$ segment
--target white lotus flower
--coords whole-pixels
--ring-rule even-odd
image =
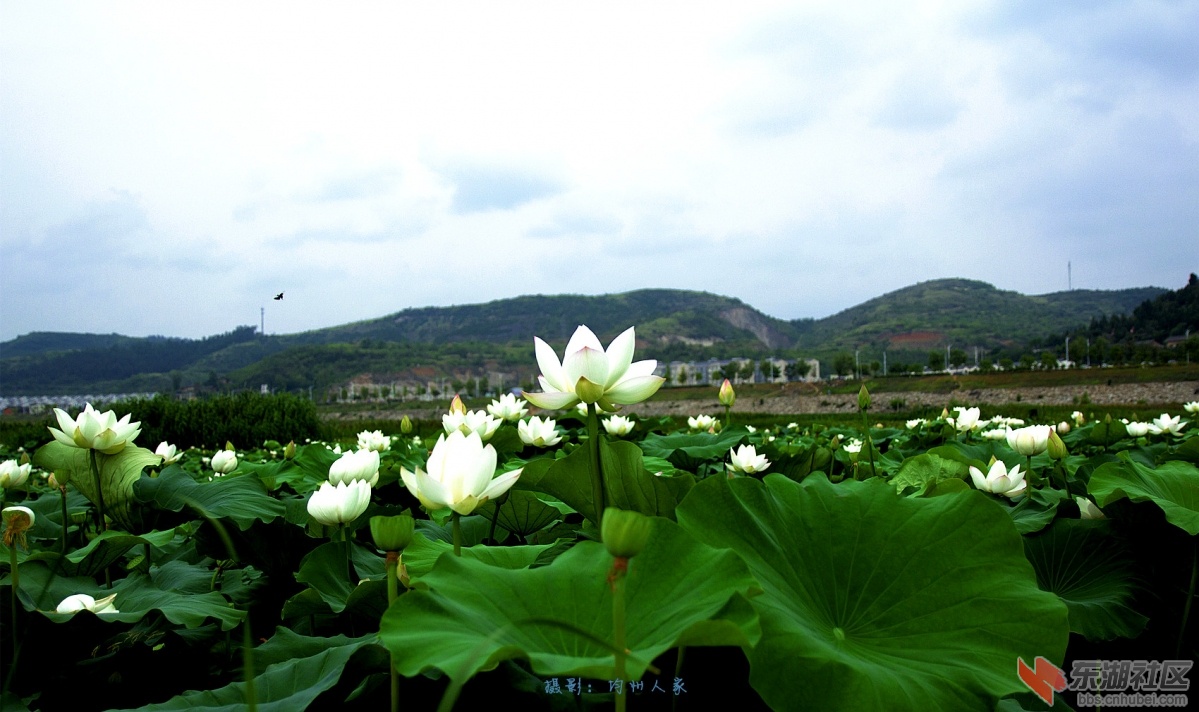
[[[1166,413],[1162,413],[1159,417],[1155,418],[1148,426],[1149,431],[1156,435],[1169,434],[1174,435],[1178,435],[1188,422],[1181,420],[1181,416],[1176,416],[1172,417]]]
[[[1033,425],[1015,430],[1007,429],[1006,436],[1009,446],[1021,455],[1032,456],[1045,452],[1048,447],[1048,441],[1052,427],[1047,425]]]
[[[963,407],[954,407],[958,415],[952,419],[953,424],[959,432],[963,432],[981,427],[979,421],[981,412],[978,407],[967,408]]]
[[[475,431],[483,441],[488,441],[500,426],[503,421],[482,410],[464,412],[452,411],[442,416],[443,428],[447,434],[457,431],[467,434]]]
[[[557,425],[555,420],[548,418],[543,419],[537,416],[533,416],[527,420],[520,421],[517,425],[518,434],[520,439],[524,444],[542,448],[551,447],[561,442],[562,437],[556,429]]]
[[[335,486],[329,482],[322,483],[321,487],[311,495],[307,503],[307,510],[312,518],[322,525],[332,526],[354,521],[365,511],[370,502],[371,486],[365,479],[339,483]]]
[[[1007,430],[996,428],[994,429],[988,430],[981,433],[981,437],[992,440],[1004,440],[1007,436]]]
[[[1072,427],[1069,421],[1060,421],[1056,427],[1056,431],[1059,435],[1063,435],[1069,433]]]
[[[363,431],[358,434],[357,438],[358,450],[368,450],[376,452],[382,452],[390,450],[390,444],[391,440],[390,436],[385,435],[379,430],[373,431]]]
[[[1024,478],[1024,473],[1020,471],[1020,466],[1016,465],[1009,471],[1003,461],[997,460],[990,467],[989,471],[985,477],[980,470],[971,465],[969,469],[972,480],[979,490],[1014,498],[1026,492],[1027,484]]]
[[[730,473],[738,473],[753,474],[767,469],[770,463],[764,455],[757,455],[754,445],[742,445],[738,448],[729,452],[730,462],[725,466]]]
[[[1183,407],[1184,411],[1190,414],[1199,415],[1199,401],[1194,401],[1184,404]]]
[[[74,421],[64,410],[54,409],[61,430],[51,427],[50,432],[58,442],[74,447],[97,450],[109,455],[118,453],[140,433],[140,421],[130,423],[130,413],[118,420],[112,411],[97,413],[88,402],[83,410]]]
[[[66,597],[56,608],[56,612],[62,614],[73,614],[85,610],[91,611],[95,614],[115,614],[119,612],[113,603],[117,594],[115,593],[98,600],[87,594],[76,594]]]
[[[646,400],[658,390],[666,379],[653,375],[657,365],[656,360],[632,361],[635,344],[635,332],[632,326],[615,338],[605,350],[593,332],[585,326],[578,326],[568,343],[561,363],[551,346],[535,336],[535,347],[538,364],[542,372],[539,378],[543,393],[524,393],[525,398],[535,406],[548,409],[568,408],[579,402],[594,403],[605,410],[614,411],[616,406],[632,404]]]
[[[1076,426],[1082,426],[1085,422],[1085,415],[1080,411],[1072,411],[1071,418]]]
[[[518,421],[528,413],[527,404],[523,399],[519,399],[510,393],[506,393],[495,399],[487,406],[487,412],[493,416],[502,420],[511,422]]]
[[[864,443],[858,439],[851,439],[844,443],[842,447],[846,452],[853,454],[860,453],[862,447]]]
[[[222,449],[215,452],[211,459],[211,465],[213,470],[220,474],[227,474],[234,471],[238,466],[238,461],[236,454],[233,450]]]
[[[484,446],[478,434],[473,432],[468,435],[456,430],[447,436],[441,435],[428,458],[427,472],[418,467],[415,473],[401,467],[401,476],[406,487],[429,510],[449,508],[461,515],[468,515],[483,503],[504,493],[515,483],[522,470],[509,472],[493,479],[498,457],[493,445]]]
[[[1126,431],[1130,437],[1137,438],[1145,436],[1150,431],[1150,425],[1147,423],[1134,421],[1130,422],[1125,421],[1125,427]]]
[[[177,447],[163,440],[155,450],[155,453],[164,459],[161,465],[165,466],[176,462],[182,457],[182,453],[177,451]]]
[[[720,422],[712,416],[703,414],[697,416],[688,418],[688,424],[691,429],[695,430],[712,432],[720,428]]]
[[[1075,496],[1074,498],[1080,510],[1080,515],[1082,519],[1104,519],[1106,517],[1096,504],[1087,498],[1080,496]]]
[[[17,460],[8,460],[0,464],[0,487],[7,489],[21,486],[28,480],[32,465],[28,463],[23,465],[19,464]]]
[[[915,429],[919,427],[928,423],[927,419],[921,418],[915,418],[917,419],[907,420],[906,423],[906,427],[909,429]]]
[[[612,415],[602,421],[605,429],[608,434],[617,437],[627,435],[634,429],[635,425],[634,421],[626,416],[618,415]]]
[[[328,481],[333,484],[349,483],[358,480],[365,481],[373,487],[378,483],[380,461],[378,451],[364,449],[343,453],[340,458],[332,463],[328,475]]]

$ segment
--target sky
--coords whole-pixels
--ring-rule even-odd
[[[0,341],[37,330],[200,337],[265,320],[266,333],[291,333],[382,316],[412,307],[470,304],[529,294],[605,294],[648,288],[692,289],[730,296],[778,318],[823,317],[919,281],[960,276],[1031,295],[1079,288],[1182,287],[1199,262],[1199,4],[1190,0],[1012,0],[976,2],[353,2],[4,2],[0,15]]]

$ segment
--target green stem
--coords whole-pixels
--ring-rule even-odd
[[[1175,657],[1180,657],[1183,643],[1193,600],[1195,596],[1197,581],[1199,581],[1199,544],[1193,547],[1192,569],[1188,591],[1176,645]]]
[[[398,576],[399,552],[387,552],[386,559],[386,577],[389,608],[398,596]],[[395,655],[390,653],[391,663],[389,667],[391,712],[398,712],[399,706],[399,676],[395,664]]]
[[[255,673],[253,659],[253,642],[251,630],[249,613],[247,610],[243,625],[243,672],[245,680],[244,696],[247,709],[251,712],[256,711]]]
[[[510,489],[494,501],[494,507],[488,535],[488,541],[493,545],[497,543],[495,539],[495,532],[497,525],[499,508],[506,502],[510,494]]]
[[[620,681],[616,698],[616,712],[625,712],[627,703],[626,657],[625,652],[626,646],[625,583],[625,572],[617,570],[614,574],[612,583],[613,601],[612,613],[613,617],[614,645],[616,649],[614,656],[614,662],[616,679]]]
[[[681,679],[681,672],[683,664],[686,646],[679,646],[674,667],[674,678],[677,680]],[[677,694],[672,697],[672,703],[671,708],[673,712],[676,708],[679,697]]]
[[[68,517],[67,494],[65,485],[60,487],[60,496],[62,519],[61,553],[65,556],[67,552],[68,542],[68,530],[70,522]]]
[[[597,406],[592,402],[588,407],[587,419],[588,445],[592,469],[593,501],[595,508],[595,526],[602,531],[602,520],[605,507],[605,485],[600,460],[598,423]]]
[[[453,512],[451,517],[452,521],[452,525],[454,549],[454,555],[460,557],[461,555],[461,535],[460,516],[458,512]]]
[[[9,666],[15,666],[18,654],[17,615],[18,610],[19,570],[17,559],[17,542],[13,541],[9,548],[10,554],[11,590],[11,630],[10,634],[12,642],[12,660]]]
[[[351,545],[347,529],[343,522],[339,527],[341,531],[341,537],[345,553],[345,571],[352,586],[356,583],[355,578],[355,574],[352,562],[352,554]]]
[[[727,430],[730,425],[731,421],[731,406],[725,406],[725,410],[724,427]]]
[[[98,463],[96,451],[92,448],[90,451],[90,458],[91,468],[97,492],[98,518],[98,529],[100,532],[107,531],[106,508],[103,495],[101,479]]]

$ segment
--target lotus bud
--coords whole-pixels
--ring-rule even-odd
[[[289,460],[294,458],[296,453],[296,446],[294,440],[293,441],[289,441],[288,445],[284,448],[284,458]]]
[[[857,402],[859,410],[863,411],[868,410],[871,404],[871,398],[868,390],[864,383],[860,389],[857,396]]]
[[[374,516],[370,518],[370,528],[373,539],[378,546],[385,551],[402,551],[411,543],[414,533],[414,519],[408,515],[398,515],[394,516]]]
[[[236,449],[233,444],[229,441],[227,440],[226,444],[224,449],[230,451],[236,451]]]
[[[47,483],[51,488],[56,489],[60,489],[60,486],[58,482],[54,473],[51,473],[47,479]]]
[[[411,418],[406,413],[403,417],[400,424],[400,429],[402,434],[406,435],[410,434],[413,430],[413,424]]]
[[[718,394],[718,400],[721,405],[730,408],[733,406],[735,399],[735,393],[730,381],[726,377],[720,387]]]
[[[21,456],[19,459],[19,464],[23,466],[24,465],[28,465],[31,461],[28,452],[22,452]]]
[[[1056,427],[1056,432],[1059,434],[1065,434],[1070,433],[1071,427],[1070,423],[1066,421],[1061,421]]]
[[[1099,519],[1105,519],[1106,517],[1100,509],[1090,500],[1081,496],[1075,496],[1074,499],[1079,508],[1081,518],[1090,520]]]
[[[467,413],[467,408],[458,394],[456,394],[452,400],[449,408],[449,412],[463,415]]]
[[[1055,460],[1059,460],[1064,458],[1068,455],[1068,451],[1064,443],[1056,431],[1050,430],[1047,446],[1047,452],[1050,458]]]
[[[648,542],[653,526],[653,518],[637,512],[608,507],[604,512],[601,532],[604,545],[613,557],[626,559],[634,557],[642,551]]]
[[[940,413],[940,417],[943,421],[944,420],[949,418],[949,412],[947,408],[943,408],[941,415]]]

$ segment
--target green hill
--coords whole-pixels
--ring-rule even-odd
[[[113,335],[34,333],[0,344],[0,393],[6,395],[167,390],[195,384],[210,388],[269,386],[287,389],[330,386],[364,374],[377,381],[477,378],[499,371],[524,381],[536,374],[532,337],[539,336],[560,350],[578,324],[588,324],[605,343],[632,324],[637,327],[638,357],[664,361],[775,355],[829,358],[840,352],[863,350],[863,357],[876,358],[886,349],[895,361],[907,354],[922,362],[930,350],[952,345],[989,351],[1016,348],[1104,319],[1123,318],[1144,302],[1167,292],[1157,287],[1114,291],[1071,291],[1030,297],[971,280],[947,279],[920,283],[882,296],[823,319],[786,321],[768,316],[736,299],[696,291],[651,289],[604,296],[536,295],[463,306],[413,308],[375,319],[294,334],[262,337],[249,325],[207,339],[136,338]]]

